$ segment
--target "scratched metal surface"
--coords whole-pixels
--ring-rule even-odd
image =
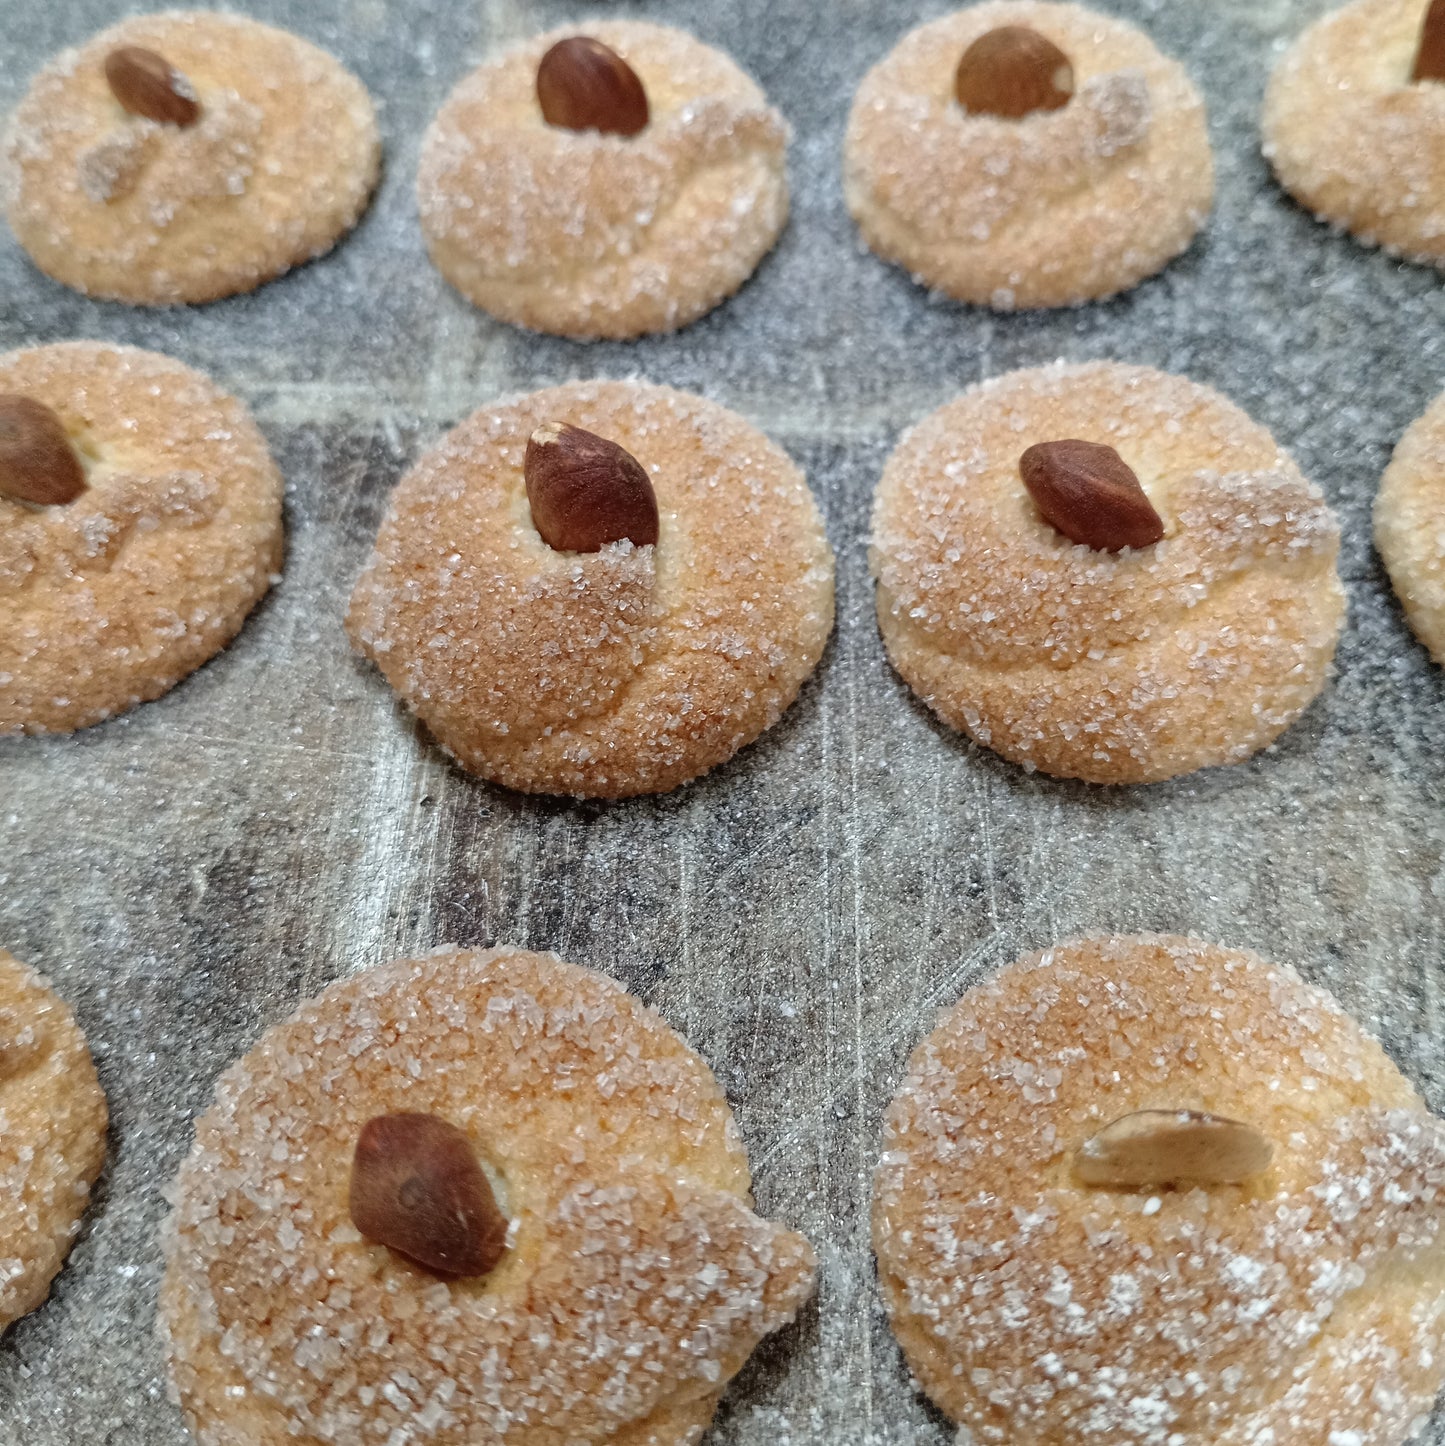
[[[681,22],[737,55],[793,120],[794,217],[778,251],[737,299],[678,337],[587,347],[506,330],[466,306],[426,264],[410,201],[419,134],[448,88],[489,49],[577,13],[561,0],[249,0],[246,9],[317,39],[359,70],[381,103],[388,165],[377,205],[338,253],[250,296],[176,314],[91,303],[46,281],[0,240],[0,348],[77,336],[132,341],[204,367],[252,403],[287,477],[290,543],[284,580],[228,651],[163,700],[70,739],[0,741],[0,943],[50,975],[85,1025],[114,1114],[109,1163],[85,1232],[50,1301],[0,1342],[0,1441],[7,1446],[179,1446],[186,1436],[166,1394],[152,1329],[162,1194],[218,1071],[268,1025],[335,976],[444,941],[545,946],[617,976],[659,1008],[713,1064],[733,1101],[755,1165],[759,1206],[809,1232],[823,1260],[819,1302],[745,1368],[719,1415],[710,1446],[804,1443],[940,1446],[949,1430],[911,1388],[876,1301],[865,1215],[880,1114],[908,1051],[940,1006],[1019,952],[1085,929],[1188,929],[1296,963],[1370,1023],[1437,1109],[1445,1106],[1443,678],[1409,636],[1368,542],[1368,505],[1391,444],[1445,382],[1440,280],[1327,233],[1275,191],[1256,149],[1256,116],[1268,63],[1322,0],[1108,0],[1187,61],[1209,100],[1220,192],[1210,229],[1182,261],[1126,298],[1071,313],[1008,318],[936,303],[856,248],[837,182],[843,118],[853,86],[902,29],[946,6],[873,0],[666,0],[612,8]],[[1275,750],[1249,764],[1142,790],[1104,792],[1028,776],[939,729],[888,670],[873,621],[862,540],[871,488],[900,429],[980,376],[1057,358],[1119,357],[1184,372],[1220,388],[1273,429],[1343,512],[1350,618],[1334,686]],[[803,464],[822,504],[840,560],[839,629],[815,679],[783,723],[731,764],[672,797],[607,806],[518,798],[462,776],[401,717],[380,680],[348,654],[339,618],[389,490],[405,466],[449,425],[495,394],[579,376],[639,374],[704,392],[755,419]],[[125,10],[110,0],[6,1],[0,107],[7,111],[42,58]]]

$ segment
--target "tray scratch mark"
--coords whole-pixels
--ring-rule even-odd
[[[927,875],[925,881],[922,916],[920,920],[919,945],[914,956],[912,996],[916,997],[923,985],[924,958],[931,940],[935,919],[935,904],[940,891],[938,885],[942,861],[939,848],[940,820],[942,801],[943,769],[934,769],[933,774],[933,791],[928,813]]]

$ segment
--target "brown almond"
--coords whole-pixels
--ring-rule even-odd
[[[158,122],[184,127],[194,124],[201,111],[191,84],[158,53],[139,46],[121,46],[109,52],[104,63],[104,71],[115,100],[129,113]]]
[[[20,502],[46,506],[68,504],[86,490],[85,471],[60,419],[49,406],[27,395],[0,394],[0,494]]]
[[[355,1227],[365,1236],[438,1273],[459,1277],[489,1274],[504,1253],[508,1227],[466,1134],[437,1116],[420,1113],[399,1113],[373,1117],[361,1130],[354,1152],[348,1208]]]
[[[1134,472],[1111,446],[1075,439],[1065,439],[1031,445],[1018,460],[1023,483],[1046,520],[1072,541],[1103,551],[1146,547],[1164,537],[1163,521],[1150,502]]]
[[[655,493],[645,469],[629,452],[614,442],[570,424],[550,422],[531,433],[524,459],[524,477],[533,522],[546,544],[559,551],[595,552],[607,544],[627,538],[639,547],[657,543],[659,519]]]
[[[1074,92],[1074,75],[1070,60],[1057,45],[1029,27],[1008,25],[987,32],[972,43],[963,54],[955,75],[955,96],[965,112],[1017,119],[1036,111],[1059,109],[1068,103]]]
[[[1274,1147],[1262,1133],[1247,1123],[1207,1113],[1189,1110],[1145,1110],[1118,1117],[1082,1144],[1073,1159],[1074,1176],[1084,1184],[1130,1189],[1170,1185],[1204,1185],[1240,1183],[1265,1171],[1271,1163]]]
[[[576,36],[557,41],[543,56],[537,69],[536,92],[544,118],[549,124],[577,131],[594,130],[609,134],[633,136],[645,128],[649,119],[649,102],[639,77],[627,62],[608,46],[590,37]]]
[[[1445,0],[1431,0],[1424,17],[1411,77],[1412,83],[1424,80],[1445,81]]]

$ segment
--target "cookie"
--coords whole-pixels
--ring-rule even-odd
[[[692,1446],[710,1420],[722,1391],[761,1337],[788,1321],[812,1291],[814,1255],[803,1237],[752,1214],[747,1160],[726,1101],[706,1065],[658,1016],[605,977],[549,956],[502,948],[479,952],[443,950],[336,983],[264,1038],[224,1075],[176,1182],[160,1311],[173,1383],[190,1426],[203,1446],[316,1446],[321,1442],[423,1440],[443,1446],[484,1441]],[[413,1137],[390,1208],[402,1216],[441,1184],[428,1136],[459,1141],[485,1174],[484,1193],[505,1222],[501,1251],[485,1274],[440,1274],[360,1232],[353,1220],[388,1132]],[[444,1163],[452,1184],[464,1172],[454,1159]]]
[[[330,249],[361,215],[379,175],[380,145],[372,104],[361,82],[330,55],[296,36],[243,17],[207,11],[169,11],[126,18],[77,48],[64,51],[39,73],[9,124],[0,151],[0,198],[14,234],[38,267],[58,281],[95,297],[149,305],[196,303],[248,290]]]
[[[1445,664],[1445,397],[1442,393],[1402,435],[1383,476],[1374,507],[1374,539],[1411,626],[1437,663]]]
[[[1445,85],[1445,65],[1436,65],[1434,79],[1413,78],[1422,55],[1422,28],[1427,0],[1356,0],[1312,24],[1281,59],[1269,80],[1263,114],[1264,152],[1284,189],[1321,220],[1348,231],[1362,241],[1418,261],[1445,265]],[[1445,12],[1436,21],[1438,59],[1445,62]]]
[[[40,976],[0,949],[0,1331],[43,1302],[78,1233],[91,1188],[104,1162],[108,1109],[85,1040],[71,1012]]]
[[[1022,959],[963,997],[915,1052],[886,1118],[872,1213],[880,1282],[894,1330],[919,1384],[977,1446],[1032,1446],[1080,1440],[1118,1446],[1392,1446],[1423,1424],[1445,1374],[1445,1130],[1370,1037],[1325,993],[1253,954],[1173,936],[1076,941]]]
[[[919,283],[965,302],[1006,310],[1071,305],[1115,294],[1154,274],[1189,246],[1213,204],[1213,167],[1202,100],[1183,69],[1130,23],[1074,5],[1031,0],[988,0],[914,29],[865,76],[853,100],[845,141],[845,194],[864,241],[876,254],[907,269]]]
[[[161,354],[95,342],[71,342],[0,355],[0,613],[0,734],[65,732],[101,721],[164,692],[227,645],[272,580],[282,556],[282,482],[248,410],[206,376]],[[79,491],[68,501],[19,500],[22,492],[55,480],[55,458],[79,465]],[[17,450],[34,460],[35,446],[14,447],[16,438],[33,444],[47,414],[55,445],[44,468],[6,469]]]
[[[679,29],[620,18],[551,32],[508,51],[470,74],[453,91],[425,133],[416,188],[421,221],[431,259],[449,282],[474,303],[505,322],[578,338],[625,338],[684,327],[735,293],[773,246],[787,219],[786,124],[755,83],[726,56]],[[539,68],[546,56],[551,62],[539,97]]]
[[[1111,362],[1023,370],[980,384],[930,415],[905,436],[886,465],[874,502],[871,553],[879,622],[891,661],[909,686],[948,724],[1028,769],[1100,783],[1140,783],[1244,759],[1276,739],[1320,692],[1326,680],[1346,606],[1336,569],[1339,525],[1322,497],[1268,433],[1221,396],[1184,378]],[[1047,463],[1046,475],[1024,480],[1028,463]]]
[[[419,461],[397,487],[347,616],[349,635],[447,751],[467,769],[516,790],[607,797],[666,791],[720,764],[778,720],[817,663],[833,623],[833,561],[819,515],[801,473],[778,447],[736,415],[704,399],[644,382],[576,382],[493,404],[471,415]],[[559,501],[571,524],[626,523],[593,536],[556,531]],[[562,424],[592,440],[556,442]],[[535,451],[534,434],[546,427],[553,442]]]

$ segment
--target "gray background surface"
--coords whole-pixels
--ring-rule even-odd
[[[1123,299],[1070,312],[1004,318],[936,301],[857,248],[839,189],[839,149],[851,90],[902,30],[949,7],[882,0],[672,0],[596,7],[679,22],[736,55],[793,122],[794,216],[778,250],[737,298],[677,337],[588,347],[509,330],[468,307],[426,263],[410,197],[420,132],[451,86],[490,49],[587,11],[552,0],[249,0],[243,9],[321,42],[361,74],[380,103],[387,167],[376,206],[335,254],[249,296],[172,314],[93,303],[46,280],[0,237],[0,348],[80,336],[137,342],[204,368],[251,403],[289,482],[286,576],[230,649],[162,700],[72,738],[0,741],[0,944],[49,974],[85,1026],[114,1112],[109,1161],[87,1227],[49,1302],[0,1342],[0,1443],[30,1446],[180,1446],[152,1328],[162,1195],[219,1070],[297,1002],[337,976],[443,941],[545,947],[615,975],[653,1004],[712,1062],[734,1103],[754,1164],[759,1208],[808,1232],[822,1260],[821,1296],[799,1323],[764,1346],[732,1387],[708,1446],[945,1443],[949,1428],[912,1390],[876,1300],[865,1216],[880,1113],[935,1010],[1018,953],[1084,930],[1185,929],[1295,963],[1373,1027],[1437,1110],[1445,1106],[1441,712],[1445,683],[1408,632],[1369,542],[1369,503],[1393,442],[1445,382],[1440,278],[1328,233],[1277,192],[1258,153],[1256,120],[1266,72],[1285,41],[1325,8],[1319,0],[1103,0],[1185,60],[1206,95],[1219,172],[1216,214],[1186,257]],[[1110,792],[1029,776],[937,727],[888,668],[873,621],[863,541],[871,489],[899,430],[980,377],[1057,358],[1120,358],[1186,373],[1221,389],[1273,430],[1343,513],[1350,617],[1333,686],[1276,748],[1250,763],[1144,789]],[[839,629],[815,678],[781,726],[708,779],[658,800],[602,805],[520,798],[461,775],[402,716],[379,677],[349,655],[339,619],[392,485],[418,452],[485,399],[578,376],[635,374],[700,391],[741,411],[786,446],[808,472],[839,555]],[[45,57],[130,9],[112,0],[3,0],[2,111]]]

